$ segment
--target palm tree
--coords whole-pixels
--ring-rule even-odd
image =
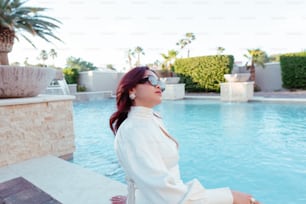
[[[129,59],[127,59],[130,69],[133,67],[132,62],[132,58],[134,58],[135,54],[130,48],[127,53],[127,58]]]
[[[48,56],[52,58],[53,64],[54,67],[55,65],[54,64],[54,60],[58,55],[56,51],[54,50],[56,49],[50,49],[49,54],[48,52]]]
[[[219,46],[218,48],[217,46],[217,54],[220,55],[225,51],[225,48]]]
[[[43,60],[42,61],[42,65],[45,66],[46,66],[45,62],[46,62],[47,59],[48,61],[48,54],[46,50],[41,50],[39,57],[39,59]]]
[[[162,66],[168,73],[169,71],[171,76],[173,71],[172,69],[173,68],[172,66],[174,65],[172,65],[177,57],[177,56],[179,53],[179,52],[173,49],[169,50],[168,49],[168,54],[165,54],[161,53],[161,55],[164,59],[164,61]]]
[[[53,64],[54,64],[54,60],[57,56],[57,51],[56,53],[55,49],[51,49],[48,54],[52,59],[53,60]]]
[[[247,49],[248,53],[244,55],[248,60],[248,62],[246,64],[247,69],[250,69],[250,75],[251,73],[250,80],[255,82],[256,75],[255,70],[255,65],[256,65],[260,66],[264,68],[265,67],[264,63],[267,62],[267,54],[263,51],[257,48],[258,49]],[[248,66],[249,61],[251,64]]]
[[[153,67],[157,68],[158,69],[161,65],[162,64],[159,60],[155,60],[153,63]]]
[[[136,66],[140,66],[141,62],[140,64],[140,55],[145,55],[145,54],[143,50],[144,49],[139,46],[138,46],[134,49],[134,53],[137,55],[137,59]]]
[[[184,38],[183,38],[176,43],[176,45],[180,47],[180,49],[184,49],[187,45],[188,50],[187,48],[187,57],[191,56],[190,55],[190,52],[189,45],[192,41],[196,39],[194,34],[192,33],[186,33]]]
[[[0,65],[9,65],[8,53],[12,51],[13,46],[15,37],[18,41],[17,35],[20,35],[34,47],[36,46],[33,43],[25,34],[27,33],[33,36],[37,36],[43,39],[48,42],[50,42],[50,38],[55,39],[61,41],[52,31],[60,26],[56,25],[61,23],[61,22],[51,17],[41,15],[41,12],[45,11],[47,8],[35,7],[30,7],[23,5],[28,1],[14,0],[0,0]]]

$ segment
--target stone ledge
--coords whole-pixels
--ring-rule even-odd
[[[50,154],[57,156],[61,156],[69,158],[69,154],[73,153],[75,149],[74,140],[73,117],[73,108],[72,103],[73,96],[47,96],[17,99],[9,99],[1,100],[0,111],[0,166],[6,166],[17,162]]]
[[[75,96],[69,95],[39,95],[35,97],[19,98],[1,99],[0,100],[0,106],[16,105],[25,104],[41,103],[44,102],[57,101],[74,100],[75,98]]]

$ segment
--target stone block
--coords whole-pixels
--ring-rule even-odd
[[[162,94],[162,99],[167,100],[174,100],[183,99],[185,96],[185,84],[181,83],[177,84],[166,84],[166,88],[164,92]]]
[[[1,149],[0,166],[11,164],[21,161],[42,156],[49,154],[59,156],[65,155],[73,153],[75,147],[74,142],[73,114],[72,109],[72,100],[58,100],[54,101],[42,100],[40,102],[21,104],[10,104],[10,100],[6,100],[3,106],[0,102],[0,114],[6,117],[1,117],[0,130],[0,137],[1,141],[0,146]],[[11,99],[12,103],[16,103],[16,99]]]
[[[221,91],[220,95],[221,97],[221,101],[232,102],[246,102],[250,100],[253,96],[254,90],[254,82],[231,82],[227,83],[221,83]]]

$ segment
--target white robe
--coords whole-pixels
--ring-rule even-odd
[[[126,120],[120,125],[115,138],[115,150],[120,163],[126,173],[128,188],[128,203],[131,204],[218,204],[233,204],[233,199],[230,188],[206,189],[201,185],[199,181],[195,179],[185,184],[181,179],[178,163],[179,157],[177,146],[175,142],[164,134],[161,129],[165,130],[161,119],[154,114],[152,109],[139,106],[133,106],[130,111]]]

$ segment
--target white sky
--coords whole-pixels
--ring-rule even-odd
[[[22,63],[27,56],[30,62],[36,63],[41,49],[49,50],[53,48],[58,52],[58,57],[55,61],[56,66],[64,66],[66,61],[69,56],[79,57],[102,68],[107,64],[112,64],[119,69],[126,65],[126,51],[140,45],[144,50],[145,54],[141,59],[142,63],[152,63],[157,59],[162,60],[160,53],[166,53],[171,49],[177,49],[176,42],[182,38],[186,32],[193,32],[197,39],[190,44],[191,56],[215,55],[218,46],[225,48],[225,54],[233,54],[236,61],[243,61],[247,49],[259,48],[270,54],[301,51],[306,49],[306,1],[300,0],[165,0],[30,0],[27,5],[50,8],[46,14],[62,21],[61,29],[55,32],[65,43],[54,42],[54,44],[48,44],[37,38],[31,38],[38,48],[34,49],[24,40],[16,41],[13,51],[9,54],[10,62],[18,61]],[[181,56],[187,57],[187,51],[181,53]]]

